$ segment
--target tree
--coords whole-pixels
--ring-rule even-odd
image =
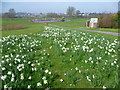
[[[10,8],[8,14],[9,12],[9,18],[14,18],[16,14],[15,10],[11,8],[11,10]]]
[[[118,3],[118,11],[120,11],[120,0]]]
[[[80,15],[80,10],[76,10],[76,17],[79,17]]]
[[[117,14],[118,14],[118,28],[120,28],[120,8]]]
[[[9,17],[9,13],[7,12],[5,13],[3,13],[2,16],[4,18],[8,18]]]
[[[56,13],[47,13],[46,16],[49,17],[54,18],[58,18],[60,16]]]
[[[112,28],[113,26],[112,18],[113,14],[102,14],[101,16],[100,14],[99,21],[99,27],[104,28]]]
[[[75,8],[71,6],[70,5],[67,9],[67,15],[70,16],[74,16],[75,14]]]
[[[112,27],[114,28],[118,28],[118,14],[114,14],[112,17]]]

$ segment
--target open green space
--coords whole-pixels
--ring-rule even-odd
[[[87,28],[86,25],[85,25],[87,20],[89,20],[89,18],[65,18],[71,20],[71,22],[50,22],[50,24],[61,26],[65,27],[74,28],[81,28],[91,30],[103,31],[110,32],[114,32],[118,33],[118,29],[104,28]]]
[[[28,19],[22,18],[11,18],[13,19],[9,18],[3,18],[2,23],[2,27],[4,27],[12,25],[23,25],[27,27],[23,29],[11,30],[4,30],[1,32],[3,37],[5,36],[12,35],[28,34],[29,33],[38,33],[43,31],[44,29],[43,30],[44,23],[38,23],[32,22],[29,20],[31,20],[34,18],[30,19],[26,18]]]
[[[42,32],[43,30],[44,25],[45,27],[45,22],[41,23],[32,22],[30,21],[37,18],[11,18],[13,19],[9,18],[3,18],[2,23],[2,27],[4,27],[14,25],[23,25],[27,27],[23,29],[11,30],[4,30],[1,32],[3,37],[5,36],[12,35],[17,35],[31,33],[35,33]],[[59,22],[61,21],[57,22],[49,22],[49,24],[51,24],[65,27],[74,28],[81,28],[93,30],[103,31],[112,32],[118,32],[118,29],[102,28],[86,28],[85,25],[86,20],[89,20],[89,18],[65,18],[72,21],[68,22]],[[39,18],[41,19],[37,19],[39,20],[43,20],[46,18]],[[59,19],[60,21],[60,18],[56,18]]]
[[[72,30],[52,27],[48,25],[45,25],[45,23],[39,23],[31,22],[29,21],[33,19],[24,19],[16,18],[12,19],[4,18],[3,21],[3,27],[7,26],[8,25],[17,25],[21,24],[26,26],[27,27],[23,29],[11,30],[6,30],[2,31],[2,36],[1,40],[0,40],[2,44],[0,52],[1,50],[2,56],[1,64],[0,66],[2,70],[2,74],[1,78],[3,83],[3,87],[22,88],[114,88],[118,87],[118,73],[117,71],[119,66],[118,65],[118,58],[117,54],[118,50],[118,43],[117,36],[108,35],[106,34],[102,34],[94,32],[90,32],[78,30]],[[72,22],[50,22],[50,24],[66,27],[75,28],[79,28],[79,26],[85,28],[85,23],[87,19],[75,18],[71,18]]]
[[[118,43],[116,38],[115,37],[103,36],[102,35],[90,32],[80,31],[76,31],[63,29],[45,26],[43,32],[38,33],[6,37],[1,39],[2,41],[2,75],[3,85],[4,87],[23,88],[30,88],[28,87],[35,88],[106,88],[116,88],[118,85],[118,75],[117,71],[118,67],[117,60],[118,62],[117,55],[117,47]]]

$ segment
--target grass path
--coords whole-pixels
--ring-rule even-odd
[[[115,36],[120,36],[120,33],[108,32],[103,31],[91,30],[79,28],[72,28],[60,26],[55,25],[51,24],[48,25],[58,27],[62,28],[71,29],[77,29],[87,31],[97,32],[100,33],[109,34]]]

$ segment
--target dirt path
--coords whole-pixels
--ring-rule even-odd
[[[101,31],[91,30],[79,28],[72,28],[59,26],[55,25],[49,24],[51,26],[60,27],[60,28],[73,29],[77,29],[87,31],[97,32],[100,33],[109,34],[115,36],[120,36],[120,33],[109,32]]]

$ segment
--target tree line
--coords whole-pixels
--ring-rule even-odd
[[[54,13],[50,12],[46,14],[42,14],[43,17],[51,17],[56,18],[59,17],[57,18],[62,17],[68,17],[66,16],[71,17],[80,17],[80,12],[81,14],[80,10],[76,10],[75,7],[69,6],[66,11],[66,14],[60,13],[62,14]],[[3,19],[4,17],[7,18],[19,18],[17,15],[17,14],[13,8],[10,8],[8,12],[2,14]]]
[[[51,13],[43,14],[40,13],[40,15],[43,15],[40,17],[48,17],[53,18],[68,17],[76,17],[87,18],[85,17],[90,18],[94,17],[99,18],[99,22],[97,23],[99,23],[99,27],[104,28],[118,28],[120,25],[120,11],[117,11],[119,12],[114,14],[112,13],[91,13],[83,15],[85,14],[83,13],[81,13],[80,10],[76,10],[76,8],[71,6],[69,6],[66,11],[66,14]],[[9,9],[9,11],[3,14],[2,17],[9,18],[18,18],[20,17],[16,16],[16,13],[14,9]]]

